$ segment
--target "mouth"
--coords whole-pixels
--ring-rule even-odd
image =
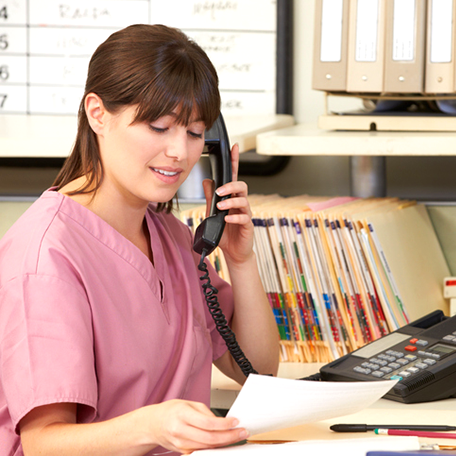
[[[181,169],[166,169],[160,168],[150,167],[150,169],[159,180],[168,185],[173,185],[179,182],[182,171]]]
[[[164,176],[167,176],[172,177],[178,175],[176,174],[180,174],[176,171],[167,171],[155,168],[151,168],[153,171],[158,173]]]

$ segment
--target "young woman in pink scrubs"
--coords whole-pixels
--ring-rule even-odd
[[[205,304],[190,231],[170,213],[172,199],[203,151],[205,129],[211,127],[220,112],[220,98],[216,72],[202,49],[179,31],[164,26],[136,25],[115,33],[93,54],[79,114],[78,134],[72,152],[52,187],[39,198],[0,241],[0,455],[148,455],[180,453],[234,443],[247,437],[245,430],[236,428],[236,419],[217,417],[209,410],[211,363],[241,384],[245,379],[220,337]],[[274,320],[260,281],[253,247],[253,228],[245,183],[237,181],[238,147],[232,147],[233,182],[220,186],[217,194],[233,196],[218,205],[230,211],[221,244],[229,269],[232,286],[222,281],[210,267],[210,275],[222,307],[246,356],[258,372],[276,375],[278,364],[278,338]],[[204,182],[206,197],[210,200],[211,182]]]

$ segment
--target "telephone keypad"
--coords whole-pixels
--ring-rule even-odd
[[[404,352],[389,349],[364,362],[359,366],[354,367],[353,371],[378,378],[393,379],[397,379],[401,380],[407,378],[424,370],[435,364],[443,357],[448,355],[437,348],[433,349],[433,346],[425,350],[424,347],[428,346],[430,342],[423,339],[411,338],[405,347],[403,347]],[[456,330],[454,332],[443,337],[442,342],[452,345],[456,345]]]

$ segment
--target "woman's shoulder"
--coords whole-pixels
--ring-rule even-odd
[[[15,273],[15,270],[19,267],[23,268],[27,264],[30,268],[31,273],[33,269],[32,265],[37,263],[39,256],[39,251],[61,207],[63,199],[61,195],[55,192],[50,191],[46,191],[21,215],[5,234],[0,241],[0,276],[3,278]],[[28,261],[24,263],[26,257]]]

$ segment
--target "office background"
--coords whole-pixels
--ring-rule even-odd
[[[316,195],[346,195],[350,193],[349,180],[349,157],[321,156],[294,156],[284,170],[273,176],[241,176],[248,182],[251,193],[279,193],[283,195],[311,194]],[[386,161],[387,195],[416,199],[424,201],[456,201],[456,188],[454,175],[456,170],[456,150],[455,157],[440,157],[436,156],[420,157],[388,157]],[[293,0],[293,7],[293,99],[293,113],[297,123],[316,123],[318,116],[324,112],[324,94],[311,89],[314,20],[315,0]],[[0,167],[0,194],[38,194],[50,185],[59,169],[53,168],[26,168]],[[331,107],[340,110],[349,110],[360,106],[360,100],[350,98],[340,99],[335,98]]]

